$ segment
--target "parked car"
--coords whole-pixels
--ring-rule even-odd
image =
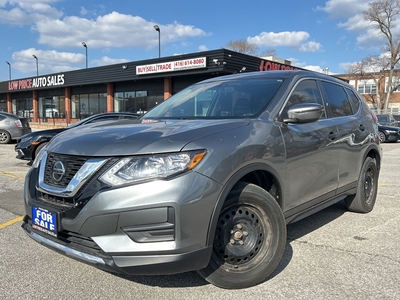
[[[4,112],[0,112],[0,144],[8,144],[13,140],[17,140],[22,137],[22,136],[31,132],[31,128],[28,119],[23,117],[18,116],[10,113]]]
[[[324,74],[301,70],[252,72],[214,78],[193,85],[174,95],[131,124],[94,125],[58,134],[37,156],[26,176],[24,198],[26,214],[22,226],[28,236],[41,244],[70,257],[105,270],[128,274],[170,274],[195,270],[210,283],[223,288],[236,289],[252,286],[264,281],[277,267],[285,250],[287,225],[342,200],[351,212],[369,213],[373,208],[376,200],[382,155],[376,117],[353,87],[343,81]]]
[[[102,113],[93,115],[72,124],[65,128],[56,128],[52,129],[35,131],[26,135],[24,135],[14,148],[17,153],[16,158],[24,160],[33,160],[41,149],[56,135],[61,132],[78,127],[82,125],[90,124],[99,122],[115,120],[124,119],[138,119],[141,115],[132,113],[124,112],[114,112],[112,113]]]
[[[395,126],[400,127],[400,122],[396,120],[392,114],[378,114],[376,115],[378,119],[378,123],[382,125]]]
[[[382,125],[378,123],[379,137],[381,143],[386,142],[397,142],[400,138],[400,129],[399,127],[384,125]]]
[[[400,115],[396,114],[394,114],[392,115],[396,122],[397,121],[399,124],[400,122]]]

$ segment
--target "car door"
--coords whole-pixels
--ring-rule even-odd
[[[325,112],[318,121],[307,123],[291,123],[281,126],[281,130],[285,146],[286,152],[287,181],[285,186],[290,187],[284,193],[284,210],[288,210],[287,215],[301,211],[330,197],[334,196],[337,188],[338,180],[339,146],[333,143],[339,134],[335,124],[332,120],[327,118]],[[282,113],[284,119],[286,112],[291,105],[298,103],[318,103],[323,105],[321,94],[317,82],[312,79],[306,79],[298,83],[293,90],[290,95]]]
[[[329,82],[322,81],[321,84],[323,88],[324,98],[328,104],[331,116],[339,131],[339,136],[335,142],[340,148],[339,174],[338,193],[351,187],[358,179],[363,157],[359,153],[364,153],[363,149],[368,146],[369,139],[370,115],[363,112],[362,107],[358,98],[351,89]]]

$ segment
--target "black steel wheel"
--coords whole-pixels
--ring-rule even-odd
[[[365,213],[371,212],[373,208],[376,201],[378,185],[378,178],[379,172],[377,167],[376,160],[370,157],[367,157],[363,164],[358,182],[356,194],[348,196],[345,200],[346,205],[349,210],[354,212]]]
[[[280,261],[283,254],[286,242],[286,226],[283,214],[280,207],[274,198],[267,192],[256,185],[245,183],[240,183],[234,187],[228,196],[219,217],[214,239],[213,252],[209,265],[204,269],[197,272],[210,283],[223,288],[234,289],[250,287],[263,281],[273,272]]]

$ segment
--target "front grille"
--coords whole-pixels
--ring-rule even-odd
[[[75,203],[75,199],[72,197],[63,197],[52,195],[51,194],[38,191],[37,192],[37,196],[42,200],[46,202],[57,204],[59,208],[59,206],[68,208],[70,207],[74,207],[76,202]]]
[[[56,154],[52,153],[48,153],[47,159],[45,167],[44,178],[44,183],[53,186],[63,188],[67,187],[69,183],[76,173],[89,158],[64,155]],[[65,167],[66,172],[61,181],[57,182],[52,176],[54,163],[58,161],[62,161]]]

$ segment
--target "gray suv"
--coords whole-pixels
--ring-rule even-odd
[[[375,116],[352,87],[339,79],[307,71],[267,71],[232,75],[210,79],[188,87],[157,106],[137,121],[125,121],[84,126],[58,134],[37,156],[26,177],[24,198],[26,211],[22,227],[32,239],[67,256],[108,271],[130,274],[170,274],[196,270],[206,281],[223,288],[245,288],[261,283],[274,271],[282,257],[286,242],[286,225],[342,200],[350,211],[368,213],[373,209],[377,195],[378,179],[382,155]]]

